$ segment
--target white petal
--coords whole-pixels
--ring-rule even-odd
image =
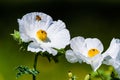
[[[113,61],[111,57],[112,56],[110,56],[106,55],[108,56],[103,56],[104,60],[103,59],[103,64],[109,65],[113,65],[110,63]],[[111,62],[111,60],[112,60],[112,61]]]
[[[31,38],[25,33],[20,33],[21,38],[23,42],[27,42],[31,41]]]
[[[24,25],[22,20],[18,19],[19,26],[19,30],[22,41],[27,42],[29,42],[31,40],[27,32],[27,27],[24,27],[28,24]]]
[[[44,49],[43,49],[36,43],[33,42],[29,44],[27,50],[32,52],[36,52],[36,53],[41,51],[44,52]]]
[[[94,71],[96,71],[101,65],[103,60],[103,56],[102,58],[101,54],[97,55],[91,60],[91,65]]]
[[[119,76],[120,76],[120,62],[117,67],[114,67]],[[115,66],[116,66],[116,65],[115,64]]]
[[[40,12],[31,12],[33,13],[29,13],[23,16],[22,19],[25,23],[32,24],[33,24],[37,23],[42,25],[43,23],[44,25],[45,26],[41,26],[39,27],[47,28],[48,28],[48,27],[52,22],[52,18],[48,15],[44,13]],[[36,15],[40,16],[41,20],[40,21],[36,21]]]
[[[51,48],[44,45],[38,45],[37,43],[33,42],[31,43],[30,43],[27,50],[33,52],[37,52],[35,53],[42,51],[43,52],[47,51],[48,53],[53,55],[53,56],[57,55],[57,51]]]
[[[116,57],[116,58],[111,57],[113,56],[108,55],[105,57],[103,63],[107,65],[112,65],[118,73],[120,76],[120,51],[117,56]]]
[[[71,40],[70,45],[70,47],[74,50],[72,51],[78,52],[82,52],[82,47],[84,42],[84,38],[79,36],[80,37],[76,37]]]
[[[79,52],[74,52],[74,53],[77,58],[79,62],[80,63],[85,62],[85,61],[87,57],[86,57],[82,54]]]
[[[51,43],[50,42],[52,48],[53,47],[58,49],[65,48],[67,44],[68,45],[70,41],[70,34],[68,30],[66,29],[64,29],[58,32],[51,38],[50,37]]]
[[[50,48],[46,48],[46,50],[48,53],[53,55],[53,56],[57,55],[57,51],[56,50],[49,47]]]
[[[89,49],[96,48],[100,51],[100,54],[103,50],[103,45],[99,39],[95,38],[88,38],[85,40],[84,47],[86,47],[89,51]]]
[[[105,57],[109,55],[113,58],[116,58],[119,53],[120,55],[120,40],[119,39],[115,39],[113,38],[111,42],[109,47],[103,55]]]
[[[66,27],[65,23],[60,20],[56,21],[54,21],[52,25],[51,23],[51,25],[48,29],[47,32],[49,37],[51,38],[52,37],[58,32],[62,30]]]
[[[78,61],[77,57],[76,57],[74,52],[71,50],[67,50],[65,56],[68,62],[73,63],[78,62]]]
[[[120,66],[120,50],[119,52],[116,58],[115,57],[116,62],[118,62]]]

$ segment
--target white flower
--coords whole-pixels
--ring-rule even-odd
[[[101,52],[103,51],[103,46],[100,40],[96,38],[89,38],[85,39],[82,37],[76,37],[72,39],[70,43],[70,48],[71,46],[72,50],[68,50],[66,53],[66,59],[69,60],[67,61],[72,63],[79,62],[81,63],[82,61],[88,63],[86,64],[90,64],[94,70],[95,71],[99,68],[102,63],[103,59]]]
[[[120,73],[120,40],[118,39],[113,38],[110,44],[110,46],[107,50],[103,55],[104,56],[104,60],[103,63],[107,65],[112,65],[118,73],[119,75]]]
[[[60,20],[56,21],[53,21],[51,17],[48,15],[44,13],[38,12],[32,12],[34,13],[29,13],[25,15],[24,15],[22,19],[18,19],[19,26],[19,30],[21,38],[23,42],[28,42],[32,41],[31,42],[28,46],[28,51],[37,52],[43,51],[42,52],[46,51],[51,54],[56,56],[57,52],[54,48],[55,48],[59,49],[64,48],[69,44],[70,36],[69,32],[66,28],[66,27],[65,23]]]

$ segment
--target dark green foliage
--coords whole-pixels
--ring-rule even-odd
[[[39,72],[37,70],[31,69],[26,66],[21,66],[23,65],[19,66],[15,69],[18,71],[18,72],[16,76],[17,78],[24,74],[30,74],[36,76]]]
[[[114,69],[109,70],[111,69],[106,70],[102,70],[100,69],[95,72],[94,71],[89,74],[89,79],[84,79],[87,80],[99,80],[97,79],[104,80],[120,80],[118,77],[118,76]],[[109,68],[111,68],[110,66]]]
[[[47,53],[49,52],[40,53],[40,55],[47,58],[50,63],[52,61],[53,59],[55,63],[59,62],[58,57],[59,59],[59,55],[60,57],[63,53],[63,49],[57,50],[59,49],[55,49],[58,51],[57,55],[53,56],[54,55]]]
[[[120,80],[119,77],[118,79],[115,73],[115,72],[112,71],[111,75],[112,79],[110,80]]]
[[[103,80],[110,80],[112,78],[107,74],[106,74],[104,70],[99,70],[95,72],[92,72],[90,76],[92,80],[92,78],[98,78],[99,80],[99,78]]]

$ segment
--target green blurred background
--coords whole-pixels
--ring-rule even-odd
[[[118,38],[120,38],[120,1],[116,0],[59,0],[9,0],[1,0],[0,3],[0,80],[16,80],[16,74],[15,68],[19,65],[24,65],[28,66],[32,68],[33,64],[34,55],[35,54],[22,51],[19,50],[19,46],[18,45],[13,39],[10,35],[13,31],[14,29],[18,30],[18,26],[17,19],[20,18],[27,13],[32,12],[43,12],[50,15],[54,20],[58,20],[59,19],[63,20],[66,24],[67,28],[70,30],[71,36],[71,37],[80,36],[84,36],[85,38],[90,37],[95,37],[99,38],[102,42],[104,46],[105,50],[106,50],[109,45],[110,42],[113,37]],[[47,59],[44,57],[39,57],[37,69],[41,72],[40,73],[37,77],[38,79],[36,80],[66,80],[68,79],[67,75],[68,71],[72,71],[77,77],[77,80],[83,80],[84,76],[92,71],[90,65],[77,63],[73,64],[67,62],[64,56],[59,57],[59,63],[56,63],[53,61],[49,63]],[[25,75],[17,79],[18,80],[32,80],[32,76],[28,75]],[[103,68],[104,66],[103,65],[99,68]]]

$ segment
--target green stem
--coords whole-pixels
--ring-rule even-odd
[[[104,79],[98,71],[97,69],[97,72],[101,79],[104,80]]]
[[[36,70],[37,64],[38,55],[40,54],[36,53],[35,55],[33,68]],[[33,80],[36,80],[36,76],[34,74],[33,76]]]

